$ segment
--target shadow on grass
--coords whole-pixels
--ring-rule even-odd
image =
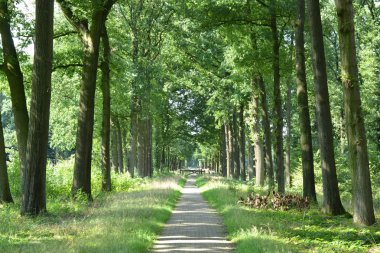
[[[288,211],[279,211],[260,209],[253,209],[243,206],[237,205],[237,199],[245,194],[237,189],[232,189],[227,185],[211,184],[206,186],[203,195],[207,201],[223,215],[229,238],[235,242],[237,246],[236,252],[336,252],[368,252],[369,248],[380,242],[379,225],[367,228],[362,228],[356,227],[352,224],[352,220],[342,216],[334,217],[323,215],[316,209],[312,209],[306,212],[294,210]]]
[[[77,212],[73,211],[53,213],[35,218],[21,217],[14,210],[11,216],[14,220],[8,223],[11,227],[0,229],[0,252],[137,252],[148,252],[164,223],[169,219],[171,211],[180,195],[178,190],[168,188],[143,190],[109,194],[91,204],[89,208],[85,208]]]

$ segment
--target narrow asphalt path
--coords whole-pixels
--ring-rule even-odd
[[[201,196],[200,191],[195,185],[195,176],[191,174],[182,192],[183,193],[172,215],[155,244],[151,253],[195,252],[218,253],[228,253],[233,252],[233,244],[226,239],[224,227],[222,219],[218,215],[215,210],[211,209]]]

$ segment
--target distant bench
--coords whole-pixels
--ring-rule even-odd
[[[192,169],[180,169],[180,173],[183,174],[187,172],[192,173],[201,174],[205,174],[205,169],[194,169],[196,170]]]

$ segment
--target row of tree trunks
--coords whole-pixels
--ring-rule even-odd
[[[272,154],[272,136],[269,115],[268,108],[267,95],[265,86],[264,81],[262,75],[259,75],[258,85],[259,85],[260,98],[262,111],[264,134],[264,141],[265,167],[268,177],[268,185],[271,190],[274,186],[274,174]]]
[[[246,176],[245,151],[246,147],[245,144],[246,140],[245,135],[244,104],[241,104],[238,112],[234,109],[232,116],[232,120],[226,121],[223,125],[220,131],[220,150],[218,156],[218,171],[220,165],[220,170],[223,176],[230,178],[246,180]]]
[[[225,125],[225,130],[226,148],[225,146],[226,152],[226,158],[227,168],[227,172],[226,174],[227,178],[231,178],[233,174],[234,168],[234,164],[233,159],[234,161],[233,150],[233,146],[232,129],[231,124],[230,122],[226,122]]]
[[[153,175],[152,152],[152,121],[149,116],[148,118],[141,119],[139,122],[138,148],[138,161],[139,175],[142,177],[150,177]]]
[[[112,126],[113,126],[111,131],[112,133],[111,143],[112,155],[112,167],[115,173],[124,173],[124,167],[125,143],[124,145],[125,136],[123,132],[123,130],[120,124],[118,117],[113,117],[112,122]]]
[[[223,177],[227,177],[227,151],[226,146],[227,148],[226,139],[226,126],[227,125],[223,124],[220,130],[220,153],[219,157],[220,161],[219,163],[221,167],[221,173]]]
[[[119,167],[118,170],[120,173],[124,173],[124,162],[123,141],[124,137],[123,139],[122,131],[119,119],[118,117],[115,117],[115,124],[117,135],[117,143],[118,159],[118,163]]]
[[[232,175],[234,179],[239,179],[240,177],[240,169],[241,171],[240,164],[240,160],[239,155],[240,157],[239,142],[239,130],[238,126],[239,126],[237,114],[237,112],[235,109],[233,113],[232,128],[232,135],[233,143],[232,147],[233,157],[233,166]]]

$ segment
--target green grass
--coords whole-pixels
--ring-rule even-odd
[[[202,187],[202,193],[205,199],[222,214],[228,232],[228,236],[236,245],[236,252],[239,253],[247,252],[251,253],[258,252],[335,252],[369,252],[369,250],[374,250],[371,252],[380,252],[380,224],[366,228],[363,228],[353,225],[352,220],[342,216],[338,217],[334,217],[323,215],[319,212],[318,207],[313,207],[307,212],[295,211],[297,210],[287,211],[261,210],[248,208],[237,204],[238,197],[246,196],[249,190],[252,191],[252,187],[241,183],[220,178],[209,178],[199,177],[197,180],[197,185]]]
[[[110,252],[127,252],[136,253],[149,251],[162,227],[168,219],[175,204],[180,195],[180,185],[184,184],[184,179],[176,176],[151,179],[136,179],[136,183],[131,183],[128,191],[104,194],[99,194],[92,204],[73,202],[64,198],[61,200],[57,199],[48,201],[48,207],[49,213],[35,218],[19,216],[19,204],[0,205],[0,252]]]

